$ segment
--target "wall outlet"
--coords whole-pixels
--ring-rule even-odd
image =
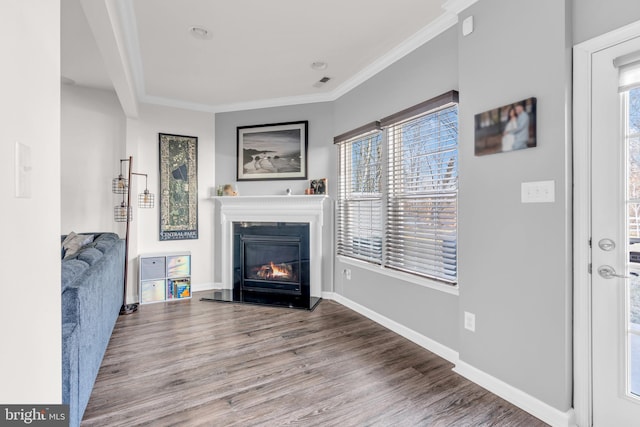
[[[347,268],[343,270],[343,274],[347,280],[351,280],[351,270]]]
[[[475,332],[475,314],[464,311],[464,328],[470,331]]]

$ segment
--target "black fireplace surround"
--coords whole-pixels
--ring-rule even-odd
[[[310,244],[308,223],[282,222],[233,222],[233,290],[214,290],[213,298],[203,298],[201,299],[226,302],[238,302],[280,306],[313,310],[321,298],[310,296]]]

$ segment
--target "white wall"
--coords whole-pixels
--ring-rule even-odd
[[[67,85],[62,85],[61,136],[61,230],[64,235],[71,231],[80,232],[109,231],[118,233],[124,238],[124,225],[113,220],[113,208],[121,200],[111,192],[111,180],[119,174],[120,159],[125,158],[126,132],[126,123],[124,113],[114,92]]]
[[[213,212],[214,202],[209,197],[214,181],[214,114],[165,107],[141,104],[138,119],[127,118],[126,135],[126,157],[133,156],[134,164],[133,171],[148,174],[149,189],[156,197],[154,209],[138,209],[136,203],[132,202],[134,219],[131,225],[129,256],[128,302],[138,301],[137,277],[137,255],[141,254],[184,251],[192,251],[192,286],[194,291],[213,287],[214,277],[214,216]],[[198,216],[199,238],[192,240],[159,241],[159,133],[165,133],[198,137]],[[132,199],[144,190],[145,177],[137,177],[131,180]]]
[[[3,296],[0,300],[0,403],[61,403],[61,320],[60,249],[60,53],[60,0],[5,0],[0,3],[0,53],[4,61],[0,71],[0,116],[3,120],[0,141],[0,198],[2,205],[3,242],[1,247]],[[14,145],[17,140],[31,148],[31,198],[14,198]]]

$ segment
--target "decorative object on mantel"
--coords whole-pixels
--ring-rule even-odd
[[[251,180],[307,179],[307,174],[308,121],[293,122],[237,127],[237,179],[246,181]]]
[[[126,222],[124,275],[123,286],[123,299],[120,314],[130,314],[134,312],[138,309],[138,303],[128,304],[126,302],[128,274],[128,262],[130,223],[133,219],[132,215],[130,185],[132,175],[141,176],[145,176],[145,189],[143,193],[139,194],[138,201],[139,208],[154,208],[154,195],[148,191],[147,180],[147,174],[137,173],[132,171],[133,165],[133,158],[131,155],[129,158],[120,160],[120,175],[112,180],[112,192],[116,194],[123,194],[122,202],[114,207],[114,220],[117,222]],[[126,180],[123,175],[123,163],[128,163],[128,177]]]
[[[238,194],[236,190],[234,190],[233,186],[230,184],[225,184],[222,190],[222,194],[220,195],[227,196],[237,196]]]
[[[311,191],[305,194],[311,194],[326,195],[328,191],[327,184],[327,180],[326,178],[323,178],[319,179],[314,179],[310,181],[310,186],[309,188]]]
[[[160,218],[159,241],[198,239],[198,203],[197,180],[197,137],[167,134],[159,133],[160,170]]]
[[[536,147],[537,143],[536,136],[536,114],[537,110],[536,97],[526,99],[475,115],[475,155],[479,156]]]

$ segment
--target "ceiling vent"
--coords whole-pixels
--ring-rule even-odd
[[[313,85],[314,87],[319,88],[321,87],[328,82],[331,78],[326,76],[325,76],[315,83]]]

